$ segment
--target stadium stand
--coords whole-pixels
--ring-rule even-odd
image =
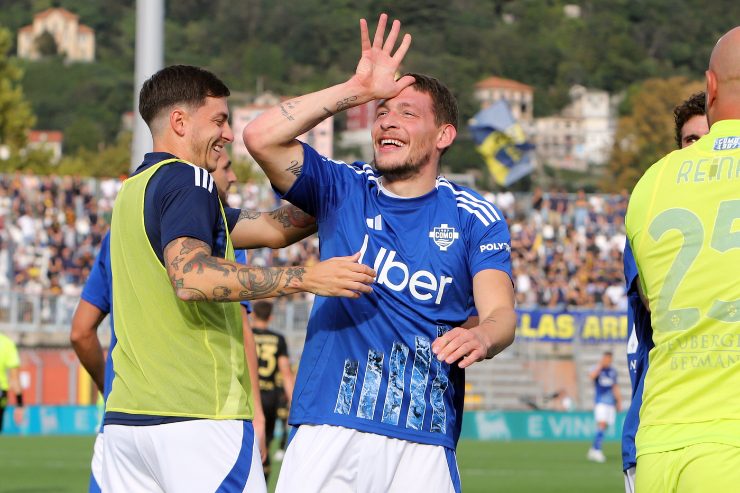
[[[39,399],[43,399],[48,385],[60,386],[59,380],[76,383],[61,385],[70,403],[88,400],[84,372],[65,350],[54,356],[38,347],[68,348],[69,323],[98,246],[109,225],[114,198],[122,182],[117,178],[96,179],[66,176],[38,176],[21,172],[0,176],[0,329],[10,334],[20,343],[24,366],[41,365],[33,371]],[[531,193],[486,193],[486,198],[500,207],[507,217],[512,237],[512,264],[519,308],[546,308],[554,310],[626,310],[621,255],[625,239],[623,221],[628,194],[611,195],[536,189]],[[607,345],[587,344],[577,340],[567,343],[519,342],[490,362],[473,366],[467,373],[467,407],[471,409],[557,409],[559,396],[568,395],[580,409],[590,409],[593,389],[586,375]],[[274,327],[284,329],[294,365],[299,363],[311,299],[306,296],[296,296],[276,302]],[[318,240],[314,237],[279,251],[264,249],[250,252],[250,262],[260,266],[309,264],[318,261]],[[228,203],[235,207],[270,211],[279,202],[269,186],[249,182],[233,187]],[[627,368],[618,365],[625,404],[630,400]],[[625,361],[623,344],[609,344],[617,362]],[[61,379],[48,370],[69,364]]]

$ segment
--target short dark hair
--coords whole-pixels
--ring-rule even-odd
[[[419,92],[429,94],[433,103],[433,111],[437,125],[450,124],[457,128],[458,126],[458,109],[457,100],[448,87],[441,83],[438,79],[421,74],[413,73],[407,73],[403,75],[408,75],[414,77],[415,81],[412,87]]]
[[[702,116],[706,114],[706,110],[705,106],[706,102],[706,96],[704,91],[692,95],[682,103],[674,108],[675,134],[675,138],[677,146],[680,149],[682,145],[682,139],[681,135],[682,129],[688,120],[695,116]]]
[[[197,108],[204,105],[207,97],[228,97],[230,92],[227,86],[217,77],[213,73],[198,67],[186,65],[173,65],[161,69],[144,82],[139,95],[139,112],[149,127],[160,112],[177,104],[185,104]]]
[[[263,321],[268,321],[272,313],[273,305],[271,302],[261,300],[253,303],[253,313],[256,318]]]

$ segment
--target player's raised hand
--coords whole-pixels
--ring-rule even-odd
[[[355,82],[365,89],[375,99],[382,99],[394,97],[404,89],[414,83],[414,78],[410,76],[405,76],[395,81],[395,75],[411,43],[411,35],[407,33],[403,37],[401,43],[393,54],[400,31],[401,23],[397,20],[393,21],[389,34],[385,38],[385,31],[388,18],[387,14],[381,14],[372,44],[370,40],[367,22],[364,18],[360,20],[361,42],[362,54],[354,76]]]
[[[489,348],[481,334],[473,328],[467,329],[460,327],[456,327],[436,339],[432,345],[432,350],[439,360],[451,365],[456,361],[460,360],[458,367],[465,368],[476,362],[485,359]]]
[[[359,298],[362,293],[369,293],[373,291],[370,285],[374,282],[376,274],[374,270],[367,266],[358,262],[360,256],[359,252],[351,256],[333,258],[319,263],[307,269],[303,279],[304,290],[323,296]]]

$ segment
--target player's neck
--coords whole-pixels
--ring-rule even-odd
[[[380,181],[380,185],[388,195],[395,196],[399,198],[413,198],[425,195],[434,189],[436,185],[436,167],[433,168],[430,166],[419,174],[407,179],[393,180],[389,180],[385,177],[381,177]]]
[[[198,163],[197,157],[189,149],[189,147],[182,142],[169,136],[165,135],[154,139],[153,144],[153,152],[163,152],[171,154],[182,160],[186,161],[200,167],[205,167]]]

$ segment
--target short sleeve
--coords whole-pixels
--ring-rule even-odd
[[[192,237],[213,246],[217,225],[220,218],[219,201],[216,188],[212,178],[206,170],[192,165],[178,162],[163,166],[150,181],[147,191],[147,203],[145,207],[145,222],[147,233],[158,257],[164,259],[164,248],[172,241],[181,237]],[[149,196],[151,189],[153,194]]]
[[[279,335],[278,340],[278,348],[277,355],[278,357],[282,356],[289,357],[287,345],[285,337],[281,335]]]
[[[282,197],[314,217],[320,222],[339,207],[343,198],[349,194],[352,188],[364,172],[358,163],[352,164],[332,160],[321,155],[309,145],[302,143],[304,154],[302,171],[290,189]]]
[[[109,245],[110,231],[104,237],[101,243],[100,248],[87,280],[82,290],[81,298],[95,306],[104,313],[110,313],[111,309],[111,280],[109,276],[110,270],[110,249]]]
[[[224,212],[226,219],[228,231],[232,232],[234,228],[239,219],[241,213],[241,209],[237,209],[228,207],[224,207]]]
[[[511,262],[511,240],[509,230],[502,213],[491,204],[486,202],[486,206],[492,214],[482,219],[474,215],[470,215],[470,242],[469,259],[471,274],[473,277],[482,270],[491,269],[503,271],[512,279]]]
[[[161,227],[161,243],[163,248],[175,239],[183,237],[191,237],[202,241],[210,245],[213,241],[214,212],[217,212],[210,202],[207,191],[193,187],[189,187],[172,191],[163,198],[160,223]],[[204,207],[199,207],[198,204],[209,205]]]

